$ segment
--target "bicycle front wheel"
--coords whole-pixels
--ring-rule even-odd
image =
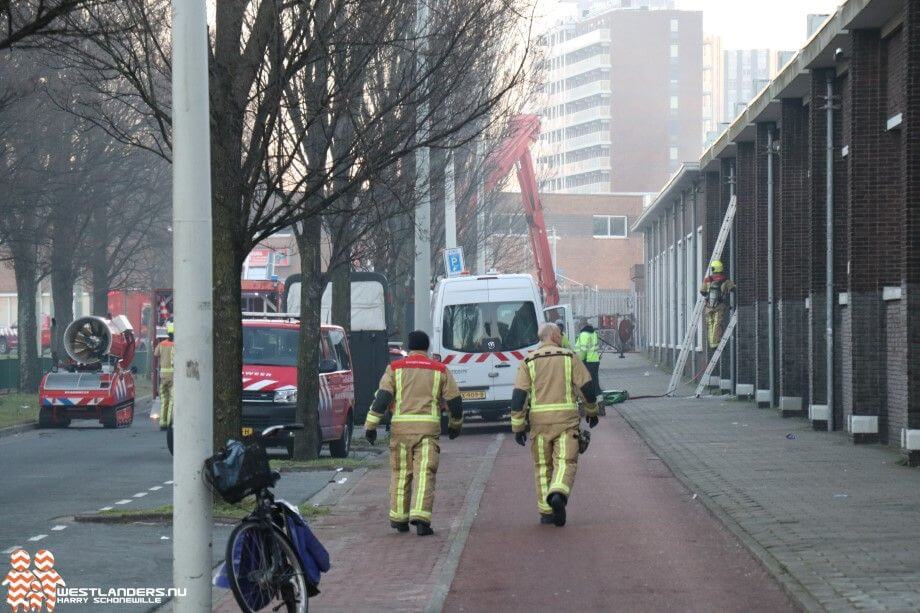
[[[286,535],[275,527],[255,521],[246,521],[235,527],[228,540],[225,564],[230,586],[237,603],[244,613],[256,612],[266,609],[274,611],[284,610],[288,613],[305,613],[309,610],[306,573],[298,556]]]

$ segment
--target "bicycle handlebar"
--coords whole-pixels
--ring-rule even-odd
[[[262,437],[267,437],[277,432],[282,431],[291,431],[300,430],[304,429],[304,424],[292,423],[290,424],[286,424],[274,425],[264,429],[261,434]]]

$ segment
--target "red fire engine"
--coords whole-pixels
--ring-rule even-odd
[[[71,361],[56,367],[42,378],[39,394],[39,427],[67,427],[73,419],[92,419],[100,421],[105,428],[126,427],[133,423],[135,392],[135,384],[131,365],[135,352],[135,340],[132,326],[126,317],[120,315],[110,320],[97,317],[83,317],[72,322],[64,332],[63,345]]]

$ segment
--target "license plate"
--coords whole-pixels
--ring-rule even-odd
[[[486,390],[468,390],[466,391],[461,391],[460,393],[462,400],[484,400],[486,397]]]
[[[253,434],[253,428],[249,427],[243,427],[242,430],[242,436],[249,436]]]

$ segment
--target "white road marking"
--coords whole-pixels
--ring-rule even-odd
[[[118,501],[114,504],[119,505],[123,505],[128,504],[132,501],[129,499],[125,499]]]
[[[106,506],[101,508],[100,507],[99,511],[109,511],[113,509],[113,507],[111,506]]]
[[[167,480],[169,481],[164,481],[163,485],[170,485],[174,483],[174,481],[172,480]]]
[[[31,542],[35,542],[43,539],[48,536],[46,535],[48,534],[40,534],[27,539]]]
[[[170,540],[170,537],[166,536],[162,536],[161,535],[160,540]]]
[[[133,495],[133,498],[139,498],[143,497],[147,495],[147,492],[140,492]]]
[[[52,527],[52,531],[61,531],[67,528],[67,526],[65,525],[56,525]]]
[[[21,546],[17,545],[4,550],[2,553],[7,554],[12,553],[12,552],[22,548]]]
[[[149,488],[149,491],[157,491],[163,488],[161,487],[163,486],[158,485]]]

